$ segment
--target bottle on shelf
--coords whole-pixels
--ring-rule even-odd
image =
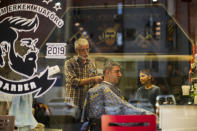
[[[197,104],[197,87],[194,87],[193,97],[194,101],[194,104]]]

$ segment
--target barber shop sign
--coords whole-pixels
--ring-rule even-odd
[[[43,44],[49,33],[54,27],[60,28],[64,25],[64,21],[60,17],[63,13],[65,9],[61,5],[65,3],[56,3],[51,0],[11,0],[9,1],[5,0],[1,0],[0,3],[0,69],[4,69],[7,64],[9,69],[16,74],[20,76],[21,80],[13,80],[5,77],[0,74],[0,91],[6,93],[14,95],[19,95],[30,94],[36,92],[35,97],[40,97],[53,87],[56,81],[56,78],[52,78],[48,75],[49,71],[49,67],[43,69],[42,73],[38,74],[38,67],[37,62],[38,60],[39,48]],[[18,48],[25,51],[24,55],[19,54],[16,49],[16,44]]]

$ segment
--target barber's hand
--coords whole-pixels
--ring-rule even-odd
[[[96,83],[101,83],[99,82],[103,81],[103,77],[101,76],[97,76],[93,77],[93,78]]]

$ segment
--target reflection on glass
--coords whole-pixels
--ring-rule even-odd
[[[168,15],[164,6],[160,5],[155,6],[153,5],[147,5],[145,6],[141,5],[135,6],[119,4],[118,6],[89,6],[85,8],[81,7],[68,7],[68,8],[63,17],[65,20],[64,28],[60,29],[54,29],[46,41],[59,42],[66,42],[67,44],[66,48],[67,52],[65,60],[47,60],[42,57],[46,54],[46,46],[42,45],[40,57],[44,59],[38,61],[40,67],[44,68],[48,65],[59,65],[61,72],[59,73],[63,74],[63,65],[66,60],[73,56],[74,50],[74,41],[80,37],[87,37],[90,43],[90,58],[95,60],[96,66],[101,74],[103,69],[103,64],[106,58],[108,58],[120,62],[123,67],[122,72],[123,75],[120,84],[120,89],[127,100],[137,107],[144,108],[148,110],[152,110],[152,106],[146,100],[141,100],[140,103],[136,100],[132,100],[133,96],[139,86],[138,70],[145,67],[152,68],[155,82],[160,87],[162,95],[167,95],[171,94],[174,96],[159,97],[161,98],[156,100],[158,105],[167,104],[183,104],[181,85],[187,85],[189,81],[190,61],[192,58],[192,42],[186,34],[173,18]],[[61,81],[59,85],[52,88],[51,97],[60,97],[64,99],[65,95],[65,84],[66,82],[64,76],[62,75]],[[117,107],[105,107],[109,114],[114,114],[121,108]],[[49,97],[44,95],[41,99],[47,103]],[[63,111],[63,108],[59,109]]]

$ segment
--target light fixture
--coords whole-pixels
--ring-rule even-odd
[[[82,27],[80,27],[79,30],[81,31],[85,28]]]
[[[88,34],[86,33],[88,32],[84,31],[81,33],[85,36]]]
[[[77,27],[81,24],[79,22],[75,22],[74,26],[75,25]]]

